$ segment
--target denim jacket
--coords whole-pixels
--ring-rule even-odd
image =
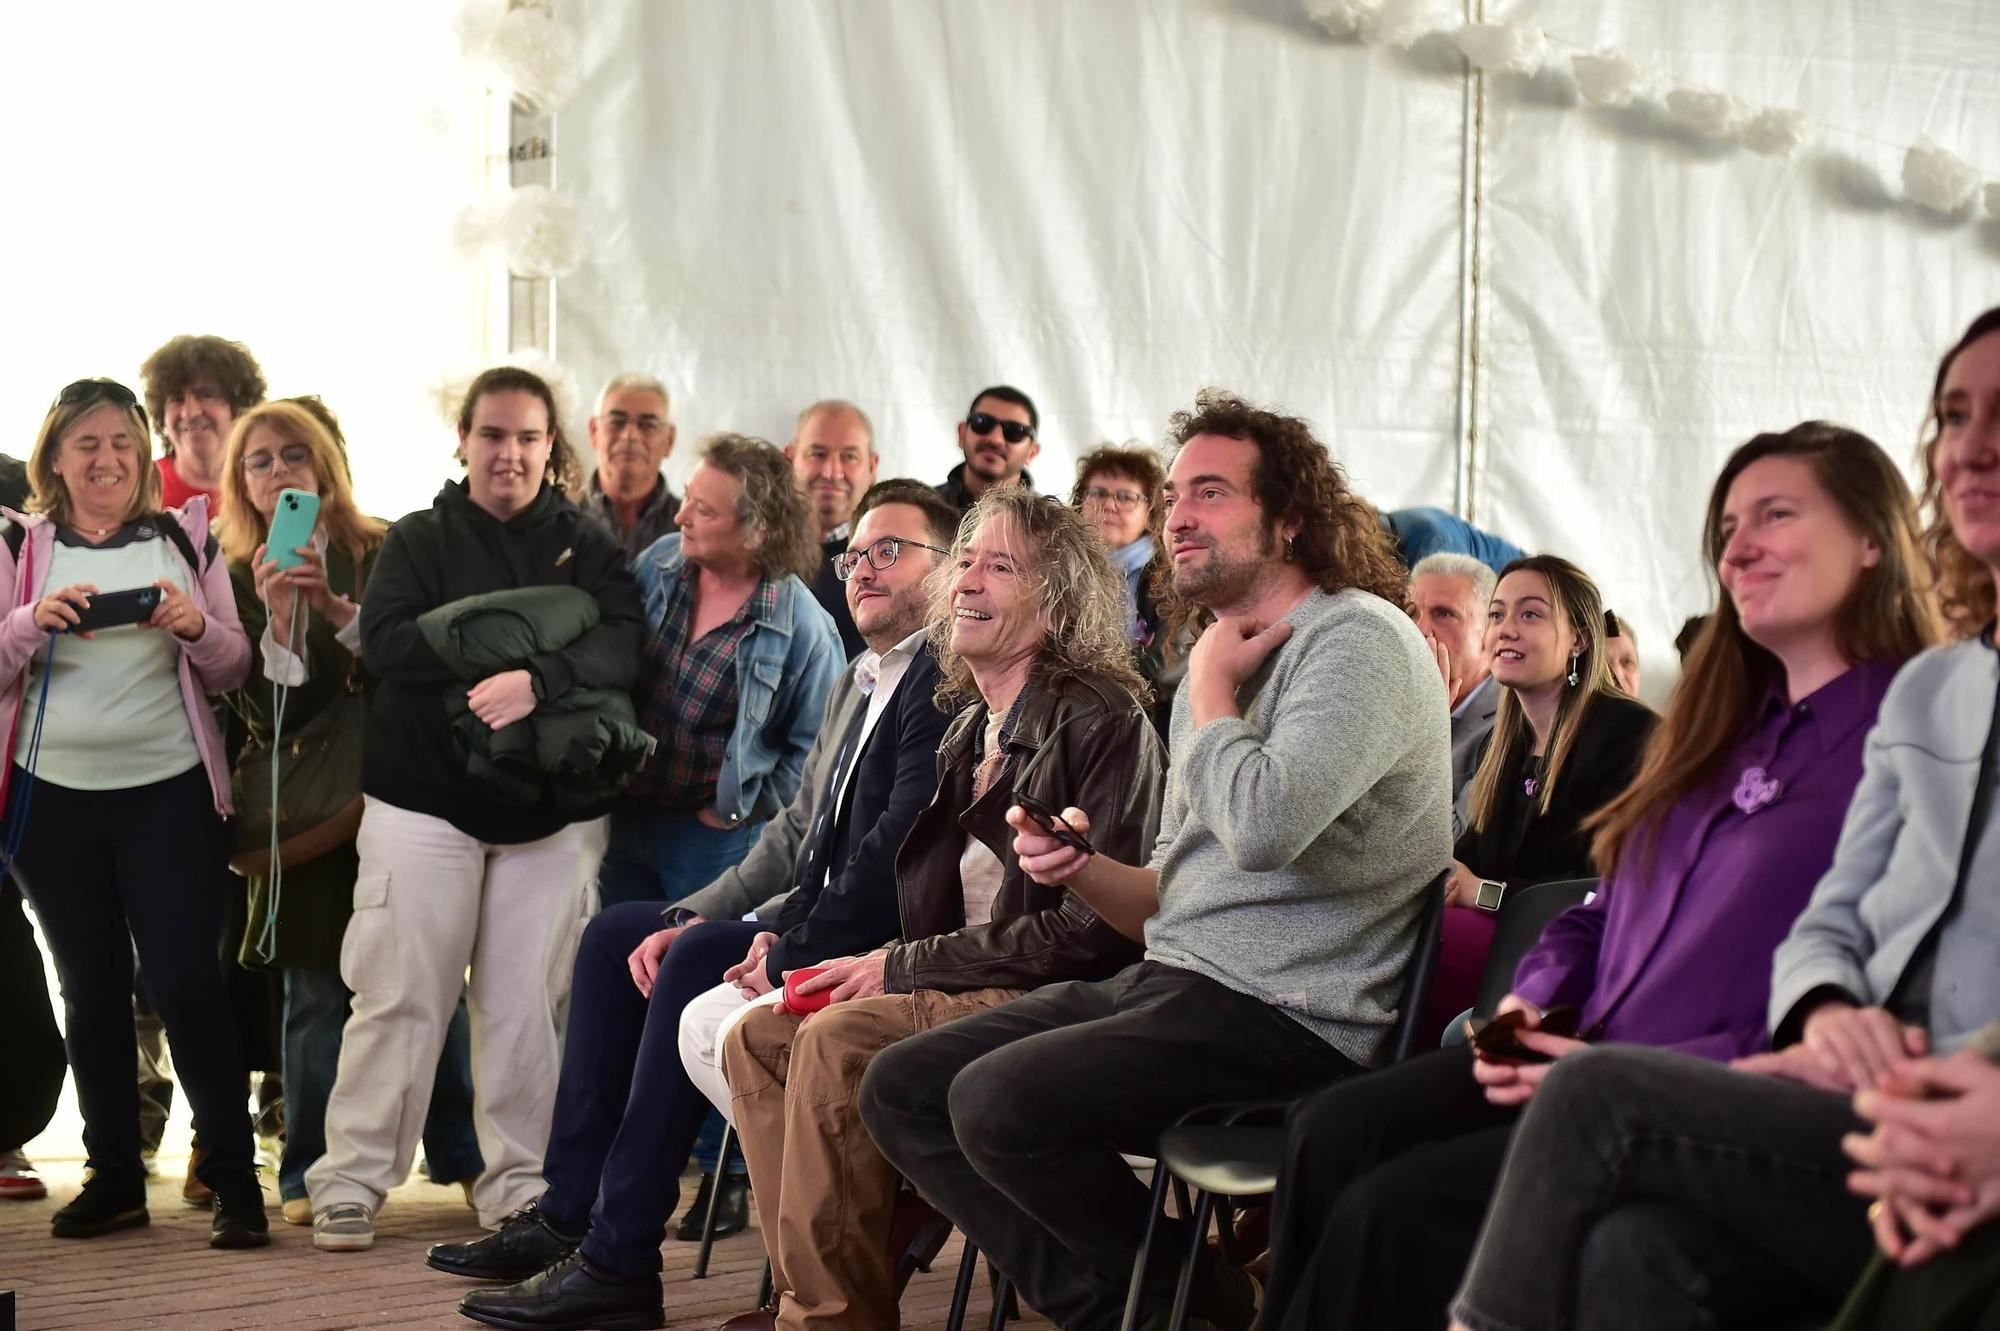
[[[805,758],[817,735],[828,695],[843,665],[836,625],[797,576],[787,575],[775,580],[777,595],[774,613],[758,620],[737,659],[738,714],[717,783],[715,811],[732,823],[766,821],[790,804],[801,784]],[[657,628],[680,579],[693,573],[681,552],[681,534],[671,532],[636,557],[632,567],[641,587],[649,630]]]

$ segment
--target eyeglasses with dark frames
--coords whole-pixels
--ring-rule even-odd
[[[1033,438],[1035,431],[1032,425],[1021,422],[1001,419],[983,411],[973,411],[968,416],[965,423],[970,433],[976,436],[988,434],[998,427],[1006,443],[1013,445]]]
[[[260,476],[269,474],[280,461],[287,473],[298,471],[311,461],[311,450],[303,443],[291,443],[285,445],[275,453],[263,450],[245,455],[242,459],[242,467],[247,474]]]
[[[899,537],[884,537],[873,542],[863,550],[849,550],[833,557],[830,561],[836,576],[842,582],[849,581],[864,557],[874,570],[883,571],[894,565],[903,546],[911,546],[945,556],[951,551],[932,545]]]

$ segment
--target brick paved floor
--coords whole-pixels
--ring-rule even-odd
[[[222,1253],[205,1247],[207,1213],[182,1206],[178,1192],[183,1161],[162,1159],[163,1176],[151,1186],[151,1226],[89,1241],[59,1241],[48,1235],[48,1218],[81,1183],[79,1161],[39,1160],[52,1192],[48,1201],[0,1203],[0,1287],[17,1291],[19,1331],[55,1331],[59,1328],[121,1331],[171,1327],[174,1331],[235,1331],[240,1328],[310,1328],[314,1331],[342,1331],[346,1328],[457,1329],[476,1325],[456,1315],[455,1300],[469,1285],[425,1268],[421,1255],[432,1241],[473,1236],[477,1229],[458,1192],[416,1181],[395,1192],[381,1218],[375,1248],[363,1253],[328,1254],[312,1249],[309,1230],[282,1223],[272,1194],[273,1245],[267,1250]],[[762,1268],[762,1242],[754,1231],[718,1243],[708,1280],[690,1280],[697,1245],[669,1242],[665,1247],[668,1328],[679,1331],[709,1328],[752,1305]],[[960,1249],[956,1236],[929,1274],[918,1274],[903,1302],[904,1331],[935,1331],[945,1320]],[[970,1326],[983,1329],[989,1304],[983,1277],[975,1293]],[[1031,1318],[1019,1326],[1046,1327],[1048,1323]]]

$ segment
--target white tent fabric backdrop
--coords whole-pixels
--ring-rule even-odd
[[[684,441],[723,427],[785,438],[797,408],[820,395],[852,396],[875,415],[887,474],[939,478],[955,460],[950,429],[978,385],[1009,380],[1035,395],[1044,415],[1041,488],[1067,490],[1075,456],[1101,439],[1159,439],[1168,414],[1214,383],[1310,416],[1366,494],[1385,506],[1452,502],[1460,377],[1462,66],[1435,41],[1407,54],[1328,38],[1289,0],[964,0],[940,6],[861,0],[737,0],[727,5],[594,4],[579,14],[587,84],[561,114],[557,181],[593,214],[592,260],[558,287],[556,355],[588,385],[621,368],[654,369],[674,387]],[[1649,662],[1664,664],[1673,627],[1709,599],[1697,546],[1701,507],[1719,459],[1750,434],[1818,415],[1857,426],[1908,461],[1935,357],[1975,312],[2000,300],[2000,221],[1939,221],[1898,198],[1901,148],[1925,134],[2000,175],[2000,7],[1981,0],[1542,1],[1505,9],[1581,50],[1611,46],[1672,73],[1836,126],[1791,160],[1714,147],[1643,111],[1581,107],[1546,78],[1487,77],[1481,107],[1472,517],[1526,545],[1577,557],[1641,629]]]

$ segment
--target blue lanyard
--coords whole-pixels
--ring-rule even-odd
[[[0,874],[11,871],[23,843],[43,734],[53,661],[59,634],[51,629],[42,674],[42,685],[32,726],[27,757],[23,767],[23,777],[14,795],[8,822],[4,850],[0,850]]]

